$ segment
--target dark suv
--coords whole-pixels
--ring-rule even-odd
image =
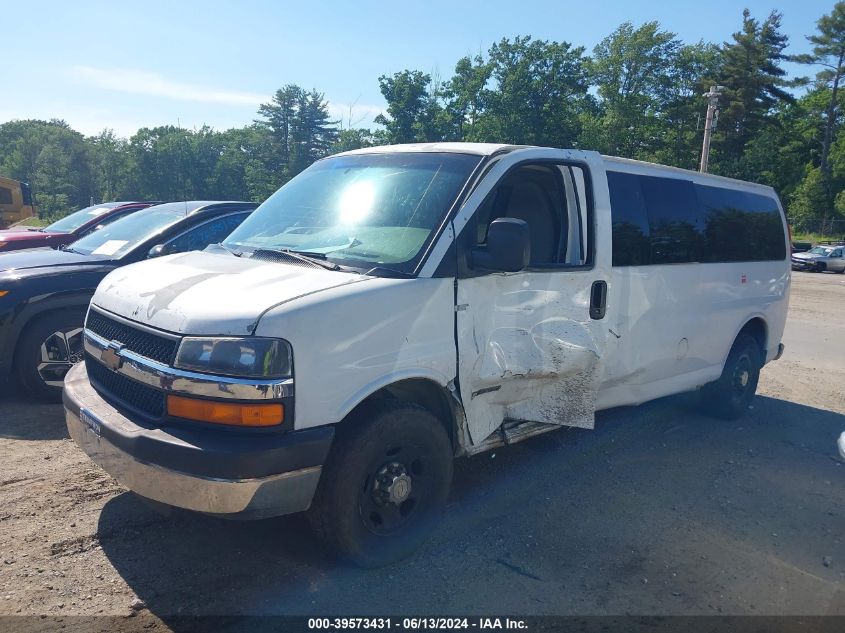
[[[65,374],[74,363],[82,359],[82,328],[89,301],[100,281],[110,272],[118,267],[149,258],[202,249],[227,237],[258,205],[250,202],[223,202],[191,201],[156,205],[133,213],[59,250],[39,249],[0,254],[0,384],[4,384],[13,372],[27,392],[43,399],[59,401]]]

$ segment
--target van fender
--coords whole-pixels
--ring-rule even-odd
[[[436,371],[426,368],[407,368],[381,376],[375,380],[371,381],[356,391],[343,403],[334,416],[336,422],[340,422],[346,418],[352,410],[373,394],[400,381],[412,379],[421,379],[430,381],[443,388],[445,393],[449,393],[449,386],[451,379]]]
[[[731,339],[731,346],[724,352],[721,364],[722,369],[725,366],[732,346],[740,332],[754,319],[758,319],[763,323],[765,342],[762,352],[764,357],[764,365],[765,359],[768,354],[768,347],[769,325],[765,314],[761,312],[754,312],[748,314],[740,321],[740,325],[736,328]]]

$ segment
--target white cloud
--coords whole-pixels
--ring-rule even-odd
[[[369,127],[374,125],[374,120],[376,116],[387,111],[383,107],[374,105],[360,104],[356,102],[349,104],[329,101],[328,106],[328,110],[329,114],[332,119],[341,121],[343,127]]]
[[[79,65],[72,67],[72,76],[91,86],[124,93],[155,96],[178,100],[235,105],[251,105],[255,106],[268,99],[268,95],[257,93],[229,90],[170,80],[157,73],[134,69],[117,68],[109,69]]]
[[[250,106],[257,110],[258,105],[270,101],[272,93],[267,94],[218,88],[169,79],[158,73],[130,68],[100,68],[82,65],[72,66],[70,74],[71,79],[90,87],[96,87],[104,90],[176,100],[233,106]],[[331,117],[342,122],[343,126],[372,126],[377,115],[385,111],[382,106],[368,104],[336,102],[329,100],[328,110]]]

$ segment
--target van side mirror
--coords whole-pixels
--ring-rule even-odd
[[[161,256],[166,254],[166,248],[164,244],[157,244],[149,250],[148,255],[147,253],[147,258],[153,258]]]
[[[514,218],[505,217],[494,220],[489,224],[486,244],[473,248],[471,252],[471,268],[501,272],[518,272],[525,269],[530,261],[530,236],[528,224],[523,220]]]

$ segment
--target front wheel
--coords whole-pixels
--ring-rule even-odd
[[[15,361],[20,383],[29,394],[41,400],[56,402],[60,401],[64,378],[72,366],[83,359],[82,333],[84,318],[84,311],[70,310],[61,310],[39,319],[27,327],[21,337],[17,346]]]
[[[717,417],[730,420],[737,419],[746,413],[755,394],[763,362],[761,350],[757,340],[748,334],[739,334],[729,354],[722,373],[719,379],[707,385],[701,390],[702,404],[707,412]]]
[[[383,400],[364,405],[353,417],[339,426],[335,443],[321,477],[309,518],[319,538],[343,558],[365,567],[377,567],[398,561],[410,555],[426,539],[446,503],[453,470],[452,447],[444,426],[437,418],[420,406],[396,400]]]

